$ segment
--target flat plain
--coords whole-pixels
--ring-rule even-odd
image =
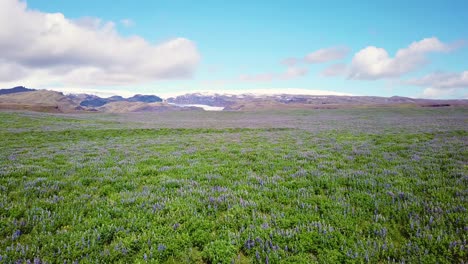
[[[235,112],[211,112],[195,111],[130,114],[56,114],[0,111],[0,263],[9,263],[316,263],[462,263],[468,259],[468,150],[468,109],[464,108],[380,108]]]

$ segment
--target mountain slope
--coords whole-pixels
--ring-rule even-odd
[[[120,101],[118,102],[111,102],[104,105],[96,109],[101,112],[121,113],[136,112],[157,112],[174,111],[197,110],[202,110],[202,109],[194,107],[189,108],[185,107],[180,107],[159,102],[155,103],[135,102]]]
[[[51,91],[45,90],[36,90],[38,91],[25,92],[13,93],[4,95],[0,95],[0,109],[30,110],[33,111],[60,112],[74,112],[82,109],[71,99],[60,92]]]
[[[134,95],[134,96],[127,99],[126,100],[126,101],[133,102],[140,102],[151,103],[160,102],[164,101],[159,97],[154,95],[146,95],[136,94],[138,95]]]

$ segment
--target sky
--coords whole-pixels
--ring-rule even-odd
[[[240,93],[283,93],[369,95],[374,96],[405,96],[419,98],[468,99],[468,0],[358,1],[269,0],[245,1],[131,0],[82,0],[78,1],[40,0],[0,0],[0,87],[5,88],[21,85],[33,88],[58,90],[68,93],[91,93],[103,96],[143,94],[154,94],[165,97],[191,92]]]

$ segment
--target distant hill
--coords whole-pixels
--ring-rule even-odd
[[[91,107],[99,107],[104,105],[110,102],[108,101],[110,100],[104,98],[96,97],[97,98],[92,98],[84,100],[81,103],[80,101],[80,106]]]
[[[172,105],[165,103],[157,102],[153,103],[137,102],[120,101],[118,102],[111,102],[96,109],[102,112],[120,113],[139,112],[156,112],[177,111],[198,110],[202,110],[204,109],[193,107],[189,108],[185,107],[180,107]]]
[[[126,99],[121,96],[112,96],[106,99],[108,99],[114,101],[123,101]]]
[[[4,89],[0,89],[0,95],[10,94],[15,93],[28,92],[35,91],[37,90],[33,89],[26,88],[22,86],[16,86],[18,87]]]
[[[13,93],[0,96],[0,109],[28,110],[34,111],[53,112],[64,112],[64,113],[80,111],[82,110],[74,101],[60,92],[51,91],[45,90],[34,90],[36,91]]]
[[[154,95],[142,95],[138,94],[134,96],[129,98],[124,98],[120,96],[114,96],[107,98],[103,98],[96,96],[89,96],[84,99],[84,100],[80,102],[80,105],[86,107],[100,107],[109,103],[114,102],[136,102],[151,103],[160,102],[164,101],[159,97]]]
[[[125,101],[132,102],[140,102],[151,103],[160,102],[164,101],[159,97],[154,95],[144,95],[138,94],[131,97],[129,98]]]

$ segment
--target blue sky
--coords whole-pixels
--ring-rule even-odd
[[[196,91],[232,92],[237,91],[289,91],[316,90],[361,95],[426,97],[441,98],[468,98],[468,88],[468,29],[468,1],[259,1],[137,1],[110,1],[106,0],[56,1],[28,0],[20,14],[26,18],[35,11],[47,18],[36,22],[38,28],[13,28],[16,32],[30,30],[41,32],[41,21],[51,20],[46,14],[61,13],[64,17],[52,20],[62,29],[57,38],[62,39],[69,37],[64,31],[75,32],[73,24],[81,28],[86,20],[97,22],[90,30],[98,37],[91,37],[83,30],[78,30],[72,41],[62,43],[46,42],[55,49],[51,52],[59,62],[52,63],[31,53],[37,63],[31,66],[31,59],[12,55],[4,58],[4,71],[11,72],[9,64],[24,68],[24,72],[35,72],[34,76],[26,74],[15,79],[3,80],[0,67],[0,84],[17,83],[73,91],[107,91],[111,93],[152,93],[165,95]],[[136,36],[148,43],[140,52],[151,54],[143,57],[155,63],[136,72],[145,61],[118,57],[123,54],[138,53],[125,39]],[[109,50],[115,51],[116,60],[109,57],[85,60],[93,54],[99,54],[99,49],[93,50],[96,39],[111,38],[114,33],[122,40],[117,44],[109,40]],[[96,77],[94,81],[79,82],[83,73]],[[136,69],[126,74],[114,69],[120,62],[123,68]],[[2,0],[10,3],[4,10],[15,7],[17,0]],[[157,52],[158,46],[172,42],[171,48],[166,47]],[[73,70],[71,77],[62,78],[55,72],[64,72],[66,77]],[[329,72],[327,77],[322,71],[336,64]],[[113,33],[102,33],[107,25]],[[83,44],[79,48],[72,44],[81,40]],[[84,54],[78,60],[72,54]],[[91,68],[100,74],[90,74]],[[50,26],[50,22],[44,22],[44,27]],[[289,58],[289,64],[281,63]],[[166,69],[165,64],[173,66]]]

